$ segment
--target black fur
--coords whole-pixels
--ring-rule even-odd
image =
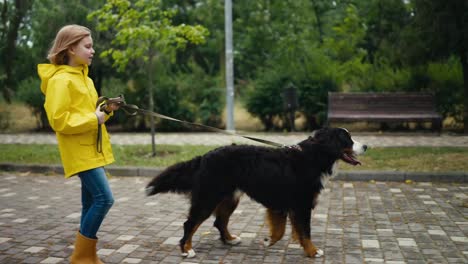
[[[224,200],[235,200],[234,193],[238,189],[269,209],[287,214],[293,212],[296,218],[301,217],[299,225],[308,225],[298,229],[306,238],[310,238],[310,211],[315,207],[318,194],[323,189],[322,178],[324,174],[332,174],[333,164],[342,157],[344,149],[352,149],[353,143],[348,132],[342,129],[331,128],[318,130],[313,136],[299,143],[299,148],[275,148],[247,145],[234,145],[221,147],[188,161],[179,163],[169,167],[149,183],[147,187],[147,194],[152,195],[165,192],[186,193],[191,195],[191,207],[188,221],[184,224],[185,230],[184,237],[181,241],[181,248],[183,252],[186,241],[191,238],[189,233],[208,217],[218,206]]]

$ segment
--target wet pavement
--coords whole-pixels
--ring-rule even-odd
[[[177,244],[183,233],[182,225],[185,220],[189,204],[185,196],[173,194],[164,194],[146,198],[143,189],[150,177],[111,177],[110,182],[114,194],[115,202],[99,232],[98,254],[105,263],[263,263],[468,263],[468,209],[466,204],[468,197],[468,185],[461,183],[442,183],[420,182],[409,184],[402,182],[355,182],[331,181],[322,193],[312,219],[312,239],[316,246],[324,250],[325,256],[318,259],[306,258],[298,243],[291,239],[289,223],[284,238],[271,248],[265,248],[261,242],[268,236],[268,229],[264,221],[264,208],[244,195],[238,208],[233,214],[229,226],[232,232],[242,238],[242,243],[236,246],[222,245],[217,230],[212,226],[214,219],[210,217],[195,234],[193,243],[197,256],[192,259],[181,258]],[[14,172],[0,172],[0,263],[66,263],[71,251],[80,217],[80,182],[78,178],[65,179],[60,175],[51,176]]]
[[[230,227],[231,231],[242,238],[242,244],[235,246],[222,245],[217,231],[212,225],[214,218],[208,219],[195,234],[193,243],[197,256],[192,259],[181,258],[177,244],[183,233],[183,226],[189,205],[187,198],[181,195],[165,194],[146,198],[142,190],[150,178],[138,176],[128,177],[116,177],[117,173],[110,180],[115,202],[99,232],[98,254],[105,263],[214,263],[392,263],[468,263],[468,187],[465,174],[456,176],[461,179],[456,182],[425,182],[418,179],[444,179],[443,175],[419,177],[405,183],[406,176],[397,177],[399,181],[388,181],[388,175],[368,175],[361,172],[351,177],[362,181],[331,181],[322,194],[312,219],[312,241],[325,252],[325,256],[318,259],[306,258],[299,244],[291,239],[289,223],[284,238],[271,248],[264,248],[263,240],[270,233],[265,223],[264,208],[245,196],[231,218]],[[0,172],[0,263],[68,263],[80,217],[80,183],[78,178],[65,179],[59,174],[49,176],[27,172]],[[468,147],[468,136],[436,135],[357,134],[354,139],[372,147],[413,146],[459,146]],[[259,144],[242,138],[212,133],[157,133],[156,144],[224,145],[234,143]],[[51,133],[0,134],[0,144],[56,144],[55,134]],[[111,143],[118,145],[149,144],[152,138],[148,133],[111,133]],[[256,133],[249,135],[288,145],[296,143],[307,137],[308,133]],[[154,175],[155,171],[136,173],[128,169],[120,175]],[[28,167],[26,171],[35,171]]]

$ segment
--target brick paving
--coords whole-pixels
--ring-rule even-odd
[[[468,186],[464,180],[459,183],[440,183],[420,182],[409,184],[402,182],[359,182],[331,181],[321,196],[319,204],[314,212],[312,224],[312,235],[314,243],[325,251],[325,257],[318,259],[305,258],[299,244],[291,240],[289,224],[285,237],[271,248],[264,248],[262,241],[269,234],[264,222],[264,208],[244,195],[230,222],[230,229],[244,240],[237,246],[226,246],[219,241],[217,231],[212,225],[212,218],[204,223],[194,237],[194,245],[197,255],[194,259],[181,258],[177,244],[183,233],[182,225],[187,214],[188,202],[184,196],[168,194],[147,198],[142,191],[149,177],[114,177],[110,180],[115,199],[115,203],[99,232],[98,254],[105,263],[221,263],[225,264],[238,263],[468,263]],[[80,181],[76,178],[65,180],[61,175],[50,176],[17,172],[0,172],[0,263],[68,263],[80,217]],[[468,147],[468,137],[448,135],[358,135],[354,138],[371,146],[459,146]],[[209,133],[157,133],[156,144],[187,144],[222,145],[234,143],[257,143],[236,137]],[[0,144],[12,143],[31,144],[56,144],[55,134],[50,133],[0,134]],[[150,134],[112,133],[112,143],[124,145],[150,143]],[[307,133],[269,134],[258,133],[249,135],[285,144],[293,144],[307,137]]]
[[[468,263],[468,208],[462,204],[468,199],[468,188],[467,184],[422,182],[410,184],[399,182],[355,182],[331,181],[320,197],[320,202],[313,214],[312,227],[312,237],[315,244],[325,252],[325,257],[318,259],[305,258],[299,245],[291,239],[289,224],[285,237],[271,248],[264,248],[262,241],[269,233],[264,221],[264,208],[245,196],[231,218],[230,229],[243,239],[239,246],[225,246],[219,241],[217,230],[212,226],[213,217],[206,221],[195,234],[193,244],[198,256],[192,259],[181,258],[177,244],[183,232],[182,226],[188,209],[188,201],[183,195],[167,194],[150,197],[144,197],[143,189],[150,177],[112,177],[110,183],[114,194],[115,202],[99,233],[98,253],[105,263],[225,263],[443,263]],[[65,179],[60,175],[50,176],[13,172],[0,172],[0,263],[67,263],[80,217],[80,183],[78,178]]]

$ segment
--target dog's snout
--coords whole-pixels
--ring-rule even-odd
[[[368,146],[364,144],[362,144],[356,141],[353,141],[353,149],[354,153],[358,155],[362,154],[367,150]]]

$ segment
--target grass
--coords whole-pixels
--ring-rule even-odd
[[[346,164],[340,164],[340,170],[370,170],[383,171],[438,172],[468,171],[468,148],[464,147],[399,147],[397,148],[372,148],[363,156],[359,158],[363,165],[353,167]],[[147,145],[131,146],[114,145],[113,148],[116,159],[115,166],[164,167],[186,160],[198,155],[202,155],[216,146],[190,146],[157,145],[157,157],[151,157],[151,146]],[[1,144],[0,149],[0,163],[35,164],[60,164],[60,156],[56,145],[37,145]],[[0,131],[13,133],[18,132],[31,131],[35,129],[36,121],[31,111],[26,105],[19,103],[8,105],[1,103],[0,108]],[[262,131],[262,126],[258,119],[253,117],[237,102],[235,106],[236,129],[246,131]]]
[[[358,157],[363,164],[362,166],[341,166],[342,169],[351,170],[366,170],[389,171],[431,172],[468,171],[468,148],[464,147],[392,147],[388,148],[371,148],[364,156]]]
[[[343,163],[340,166],[340,170],[364,170],[387,171],[430,172],[455,172],[468,171],[468,148],[464,147],[393,147],[389,148],[372,148],[365,155],[358,157],[363,165],[354,167]],[[113,149],[116,161],[113,165],[119,166],[164,167],[201,155],[216,147],[214,146],[196,146],[188,145],[184,146],[164,145],[158,145],[156,158],[151,156],[151,145],[139,145],[125,146],[115,145]],[[58,150],[56,145],[36,145],[4,144],[1,147],[0,163],[35,164],[60,164],[60,159]]]

